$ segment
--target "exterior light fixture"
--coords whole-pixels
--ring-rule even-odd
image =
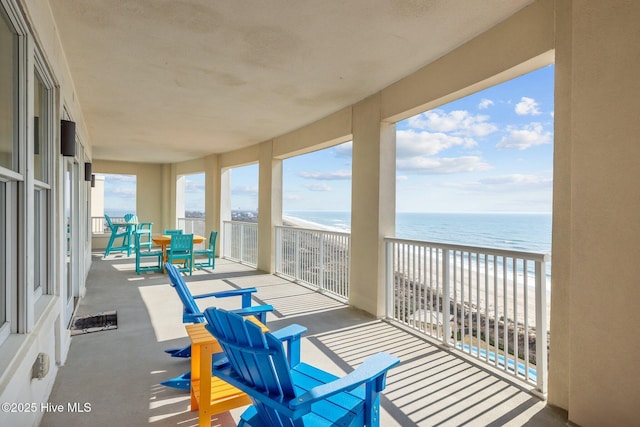
[[[72,157],[75,156],[76,152],[75,136],[76,132],[76,123],[71,121],[65,120],[61,120],[61,154],[64,156],[68,156]]]
[[[92,163],[88,162],[87,161],[84,165],[85,181],[91,181],[92,179]]]

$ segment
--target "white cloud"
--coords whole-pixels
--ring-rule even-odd
[[[520,102],[516,104],[515,109],[516,114],[521,115],[537,115],[541,114],[538,108],[539,104],[532,98],[522,97]]]
[[[408,176],[404,175],[400,175],[396,176],[396,178],[397,183],[398,182],[402,181],[406,181],[410,178]]]
[[[112,196],[116,196],[120,198],[135,198],[136,196],[136,189],[134,188],[123,188],[119,187],[119,188],[112,189],[110,192]]]
[[[258,187],[256,186],[251,186],[245,185],[243,186],[237,186],[232,189],[232,193],[235,194],[240,194],[257,195],[258,193]]]
[[[482,179],[478,181],[482,186],[503,187],[516,187],[520,188],[527,187],[529,188],[534,187],[547,187],[552,185],[552,178],[533,175],[515,174],[511,174],[509,175],[495,176]]]
[[[455,188],[466,191],[487,193],[506,192],[520,193],[528,191],[539,190],[547,190],[551,191],[552,187],[552,178],[547,176],[528,175],[520,174],[510,174],[508,175],[500,175],[484,178],[474,182],[448,183],[443,185],[448,187]]]
[[[346,157],[351,158],[352,156],[352,141],[350,141],[333,147],[333,152],[335,156],[340,157]]]
[[[478,137],[487,135],[498,130],[497,126],[487,121],[491,118],[487,115],[471,115],[468,111],[462,110],[452,111],[448,113],[442,110],[435,109],[410,118],[406,121],[410,127],[418,129],[436,132],[449,132],[459,136]]]
[[[453,158],[436,158],[414,157],[397,160],[397,169],[402,171],[420,174],[425,174],[429,175],[436,174],[446,174],[459,173],[476,172],[490,170],[492,167],[477,156],[464,156]]]
[[[129,183],[135,183],[136,181],[136,175],[113,174],[112,174],[104,174],[105,179],[105,183],[107,182],[112,183],[116,182]]]
[[[311,191],[318,192],[328,192],[333,191],[331,187],[324,183],[312,183],[310,184],[305,184],[304,187]]]
[[[301,196],[297,194],[292,194],[288,193],[283,195],[283,199],[286,200],[291,201],[295,201],[302,200],[302,198]]]
[[[486,109],[491,106],[494,105],[494,101],[484,98],[484,100],[483,98],[478,106],[478,109]]]
[[[299,172],[298,175],[303,178],[307,179],[324,180],[347,180],[351,179],[351,171],[347,170],[336,170],[338,171],[318,172]]]
[[[184,186],[184,191],[188,193],[197,193],[204,192],[204,188],[205,186],[204,182],[185,179]]]
[[[509,134],[503,138],[495,147],[499,149],[513,149],[524,150],[534,146],[548,144],[552,143],[552,133],[544,130],[542,124],[538,123],[531,123],[520,129],[516,128],[508,128]]]
[[[474,139],[457,136],[453,136],[442,133],[418,132],[414,130],[401,130],[396,133],[397,154],[398,158],[403,158],[424,155],[434,155],[446,149],[456,146],[462,146],[466,148],[470,148],[477,145]]]

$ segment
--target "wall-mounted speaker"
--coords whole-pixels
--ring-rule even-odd
[[[64,156],[75,156],[76,152],[75,136],[76,132],[76,123],[71,121],[61,120],[61,154]]]

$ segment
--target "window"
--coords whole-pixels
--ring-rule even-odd
[[[49,273],[50,243],[50,228],[49,219],[52,215],[50,213],[50,173],[51,149],[53,138],[53,126],[52,122],[53,112],[53,84],[46,71],[42,57],[36,49],[35,54],[33,105],[33,164],[34,184],[33,193],[34,201],[33,205],[34,233],[33,249],[34,253],[34,276],[33,289],[36,299],[41,295],[50,291],[46,286]]]
[[[48,141],[47,135],[48,107],[49,107],[47,90],[38,71],[35,72],[34,95],[34,179],[45,182],[47,182],[47,165],[46,161],[47,157]]]
[[[17,230],[19,222],[18,185],[24,178],[20,173],[19,139],[22,134],[19,130],[21,112],[24,107],[19,101],[24,98],[24,62],[20,60],[26,48],[25,38],[16,30],[23,27],[17,16],[7,12],[0,6],[0,272],[2,279],[0,286],[0,344],[10,333],[18,330],[16,311],[17,305],[15,298],[17,288],[18,260]]]
[[[6,226],[7,222],[6,217],[6,183],[0,180],[0,260],[6,260]],[[0,262],[0,275],[1,279],[4,284],[0,289],[0,331],[2,330],[2,326],[7,322],[7,292],[8,290],[6,284],[8,281],[6,262]]]
[[[17,136],[17,111],[16,88],[18,87],[17,80],[17,67],[18,37],[13,30],[6,15],[3,10],[0,10],[0,167],[16,171],[18,163],[16,146]]]
[[[38,296],[42,294],[42,285],[46,283],[46,279],[48,270],[47,260],[48,254],[48,235],[47,231],[48,227],[47,220],[46,208],[48,204],[46,199],[47,195],[47,191],[39,189],[34,190],[34,285],[33,287]]]

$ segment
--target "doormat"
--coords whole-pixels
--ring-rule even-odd
[[[71,336],[101,331],[117,329],[117,312],[115,311],[108,311],[92,315],[79,317],[75,317],[71,326]]]

